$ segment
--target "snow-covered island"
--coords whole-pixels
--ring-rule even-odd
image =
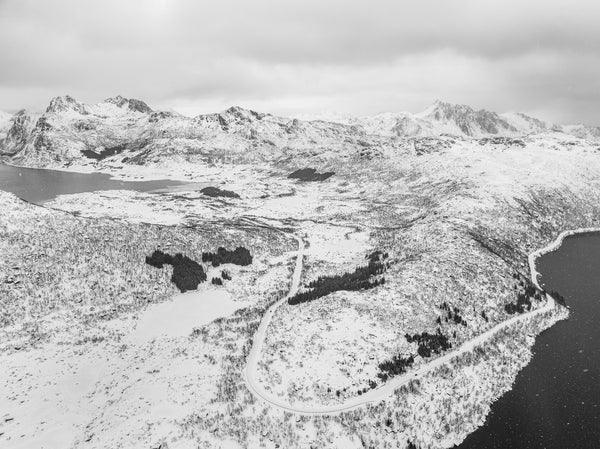
[[[367,117],[327,116],[286,118],[234,107],[220,113],[188,117],[169,111],[153,111],[144,101],[115,97],[91,106],[68,96],[54,98],[44,113],[0,114],[0,161],[8,165],[88,173],[101,172],[123,180],[170,179],[195,183],[193,187],[150,192],[111,189],[59,196],[41,206],[26,203],[10,193],[0,192],[0,439],[0,447],[120,447],[205,448],[256,447],[391,447],[450,448],[482,424],[494,401],[510,388],[519,370],[529,362],[535,336],[569,313],[531,282],[528,255],[552,242],[563,230],[599,227],[600,129],[581,125],[556,125],[519,113],[501,114],[438,101],[420,114],[390,113]],[[159,268],[145,262],[156,250],[187,257],[207,275],[193,296],[180,296],[169,263]],[[251,263],[237,264],[225,254],[241,246],[249,251]],[[193,304],[214,293],[205,309]]]

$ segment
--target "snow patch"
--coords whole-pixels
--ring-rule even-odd
[[[194,328],[202,326],[218,318],[228,316],[237,310],[250,305],[250,302],[233,301],[230,294],[226,290],[212,288],[192,291],[175,295],[172,300],[149,307],[140,318],[135,329],[128,338],[129,341],[138,344],[151,341],[156,338],[175,338],[188,336]]]

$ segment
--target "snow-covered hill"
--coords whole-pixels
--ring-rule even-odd
[[[44,113],[19,112],[13,116],[0,115],[0,160],[24,166],[41,167],[103,166],[116,164],[159,165],[172,161],[226,161],[243,163],[284,162],[292,158],[302,158],[324,164],[340,156],[369,158],[384,154],[397,154],[406,151],[420,152],[419,148],[433,144],[429,139],[450,136],[459,139],[499,137],[520,137],[533,134],[557,132],[583,139],[600,140],[600,129],[581,126],[556,126],[520,113],[501,114],[438,101],[421,113],[386,113],[365,117],[331,115],[301,119],[284,117],[233,107],[219,113],[187,117],[171,111],[155,111],[142,101],[118,96],[93,105],[84,104],[69,96],[53,98]]]

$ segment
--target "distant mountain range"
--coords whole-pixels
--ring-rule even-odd
[[[304,120],[320,120],[350,125],[360,127],[365,133],[385,136],[412,137],[432,137],[446,134],[456,136],[478,138],[501,137],[516,137],[547,132],[559,132],[586,139],[600,139],[600,127],[588,127],[581,125],[557,125],[520,113],[504,113],[500,114],[482,109],[477,111],[469,106],[446,103],[438,100],[421,113],[413,114],[408,112],[390,113],[383,113],[371,116],[356,117],[336,114],[308,115],[298,116]]]
[[[364,117],[356,117],[333,115],[296,118],[281,117],[232,106],[224,112],[187,117],[171,111],[155,111],[142,101],[118,96],[93,105],[84,104],[69,96],[53,98],[44,113],[33,113],[23,110],[13,115],[0,113],[0,161],[35,167],[67,167],[73,165],[110,163],[155,164],[170,158],[182,161],[200,159],[212,161],[232,158],[240,162],[268,160],[285,162],[288,158],[305,156],[326,161],[346,150],[348,157],[373,157],[378,154],[416,149],[415,139],[459,139],[518,138],[547,133],[560,133],[566,136],[600,142],[600,128],[577,125],[570,126],[554,125],[520,113],[501,114],[438,101],[421,113],[387,113]]]

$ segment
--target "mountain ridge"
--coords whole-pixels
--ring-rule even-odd
[[[318,117],[284,117],[235,106],[219,112],[188,117],[172,111],[154,110],[141,100],[126,98],[118,95],[95,104],[85,104],[68,95],[52,98],[44,113],[32,113],[22,110],[13,115],[0,114],[0,160],[13,164],[37,167],[58,167],[104,161],[141,164],[154,163],[166,158],[203,158],[207,160],[228,158],[243,162],[268,160],[281,160],[302,155],[324,161],[331,160],[334,154],[345,153],[347,157],[374,157],[381,154],[408,151],[418,151],[410,139],[463,139],[515,138],[547,133],[561,133],[568,137],[600,142],[600,128],[581,125],[555,125],[522,113],[498,113],[465,105],[457,105],[438,100],[421,113],[413,114],[407,112],[385,113],[361,117],[328,115],[324,121]]]
[[[321,120],[349,124],[362,127],[366,132],[389,136],[422,137],[433,137],[445,134],[457,136],[477,138],[492,137],[516,137],[545,132],[560,132],[582,138],[597,138],[600,127],[581,125],[560,125],[551,123],[520,112],[512,112],[498,113],[484,109],[477,110],[467,105],[450,103],[437,100],[423,111],[415,114],[408,112],[385,112],[367,116],[353,116],[348,114],[328,113],[311,115],[307,114],[297,116],[305,120]]]

